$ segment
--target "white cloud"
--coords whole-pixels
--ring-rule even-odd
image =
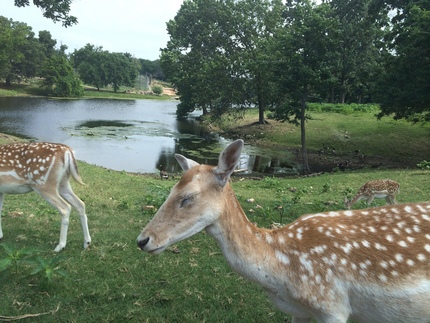
[[[111,52],[127,52],[138,58],[154,60],[159,58],[159,49],[164,47],[169,39],[166,29],[166,22],[174,18],[184,0],[161,0],[157,1],[139,0],[76,0],[72,2],[70,14],[78,18],[78,24],[71,27],[65,28],[59,23],[55,23],[48,19],[43,17],[41,10],[32,5],[24,8],[14,7],[14,0],[2,0],[0,15],[23,22],[32,27],[36,35],[41,30],[49,30],[53,38],[57,40],[57,44],[64,44],[68,46],[70,51],[84,47],[88,43],[99,46]]]

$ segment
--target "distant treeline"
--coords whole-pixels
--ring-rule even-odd
[[[57,41],[53,39],[50,32],[45,30],[39,32],[38,37],[26,23],[16,21],[0,16],[0,79],[4,81],[7,87],[13,82],[20,82],[24,79],[38,77],[42,78],[42,85],[46,90],[47,94],[57,96],[79,96],[83,94],[82,82],[88,85],[91,85],[99,89],[110,84],[116,92],[121,86],[133,86],[138,75],[145,75],[150,79],[155,78],[160,80],[164,79],[159,60],[152,61],[133,57],[128,53],[112,53],[90,44],[80,49],[76,49],[70,55],[66,54],[67,45],[62,44],[57,48]]]

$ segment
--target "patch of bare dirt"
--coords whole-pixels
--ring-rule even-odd
[[[163,87],[163,94],[171,96],[175,96],[173,97],[177,96],[177,95],[176,91],[172,88]]]

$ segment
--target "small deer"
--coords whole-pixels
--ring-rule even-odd
[[[1,224],[1,212],[4,198],[4,194],[24,194],[33,191],[37,193],[57,209],[60,213],[62,217],[59,243],[53,251],[58,252],[66,246],[69,218],[72,205],[79,213],[84,236],[84,248],[87,248],[91,242],[87,221],[84,202],[78,198],[71,188],[69,181],[70,174],[78,183],[83,184],[82,180],[78,172],[76,161],[72,150],[67,145],[42,142],[35,143],[17,143],[0,146],[0,239],[3,238],[3,234]]]
[[[354,204],[363,199],[366,199],[367,204],[370,205],[374,198],[385,198],[388,205],[389,204],[397,204],[395,197],[399,192],[400,186],[398,182],[389,179],[379,180],[370,181],[366,183],[361,187],[357,193],[349,202],[346,197],[344,202],[349,210]]]
[[[169,196],[137,238],[137,244],[144,251],[153,255],[160,254],[170,245],[192,236],[204,229],[216,240],[229,265],[242,276],[261,285],[275,305],[283,312],[292,314],[294,322],[311,322],[312,318],[319,322],[345,322],[349,319],[359,322],[430,322],[430,203],[399,205],[362,210],[336,211],[305,215],[288,225],[274,230],[257,227],[249,221],[234,193],[229,180],[238,162],[244,144],[241,139],[228,145],[220,155],[217,166],[201,165],[181,155],[174,155],[185,172],[180,180],[172,189]]]

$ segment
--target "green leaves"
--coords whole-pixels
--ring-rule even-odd
[[[37,250],[25,248],[21,249],[16,249],[15,247],[2,243],[0,245],[7,254],[6,258],[0,259],[0,272],[5,271],[11,267],[15,275],[18,275],[18,268],[21,267],[27,268],[28,267],[33,267],[33,270],[29,273],[32,275],[42,275],[49,283],[52,282],[53,278],[58,275],[64,277],[68,276],[66,272],[59,267],[62,256],[56,256],[47,260],[37,255]]]
[[[78,50],[75,50],[71,56],[71,60],[74,67],[78,70],[80,77],[85,84],[93,85],[98,89],[112,83],[115,93],[122,85],[132,86],[137,75],[139,66],[138,62],[134,62],[130,55],[126,53],[111,53],[102,49],[102,47],[96,47],[88,43],[86,46]]]
[[[62,22],[63,26],[66,27],[72,26],[78,22],[76,17],[69,15],[70,9],[70,5],[72,2],[72,0],[33,0],[34,5],[38,7],[42,10],[44,17],[52,20],[55,22]],[[30,6],[30,0],[15,0],[15,6],[20,7]]]
[[[41,274],[49,281],[47,282],[52,282],[54,275],[59,275],[63,277],[67,277],[67,273],[59,267],[59,263],[62,258],[61,256],[56,256],[56,257],[46,260],[40,257],[36,257],[35,263],[38,267],[35,267],[31,273],[31,275]]]
[[[13,247],[3,243],[0,246],[4,249],[7,254],[7,257],[0,260],[0,271],[3,271],[9,268],[9,267],[13,267],[15,274],[19,273],[18,272],[18,266],[20,263],[24,263],[27,256],[34,254],[34,250],[28,249],[27,248],[21,249],[17,249]]]

